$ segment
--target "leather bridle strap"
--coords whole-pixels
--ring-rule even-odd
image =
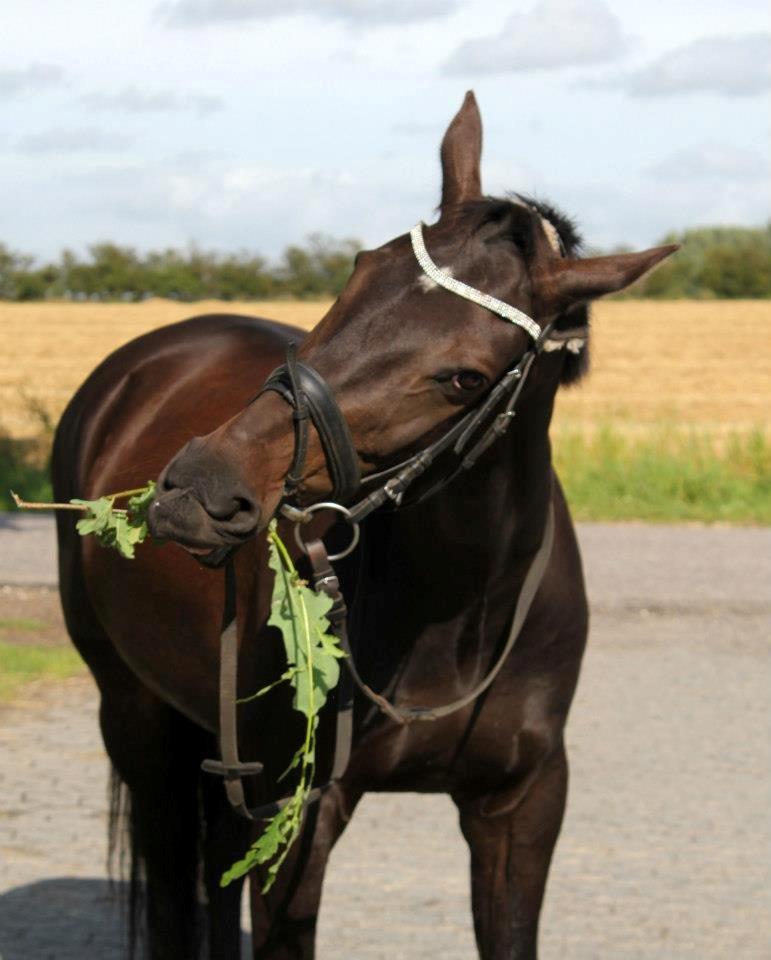
[[[277,392],[292,408],[295,427],[295,448],[291,465],[285,481],[285,491],[288,496],[296,492],[302,479],[307,454],[308,418],[312,422],[319,436],[333,488],[332,499],[344,502],[350,500],[359,488],[361,479],[358,459],[348,425],[333,395],[325,381],[314,368],[296,359],[294,344],[290,344],[287,353],[287,362],[272,372],[257,396],[267,391]]]
[[[236,620],[232,619],[224,628],[221,635],[221,650],[219,704],[219,742],[222,761],[205,759],[200,766],[203,771],[224,777],[227,798],[236,813],[248,820],[261,820],[275,815],[288,801],[288,797],[250,808],[246,802],[242,777],[261,774],[264,768],[261,762],[242,762],[239,756],[237,718],[237,677],[238,641]],[[317,801],[328,787],[345,773],[350,756],[353,734],[353,685],[349,672],[342,670],[336,690],[336,727],[334,759],[329,781],[322,786],[313,788],[306,797],[306,805]],[[315,589],[329,596],[333,604],[326,615],[332,634],[337,637],[343,650],[351,651],[347,636],[347,610],[338,579],[330,563],[323,543],[318,539],[305,544],[311,564]],[[232,616],[230,594],[234,584],[232,562],[226,568],[226,611],[223,621]]]
[[[547,327],[541,339],[527,350],[516,364],[501,377],[480,405],[471,409],[442,436],[417,454],[388,470],[365,478],[365,483],[389,477],[381,486],[349,509],[349,522],[358,523],[389,500],[399,505],[405,492],[418,478],[424,474],[440,455],[450,450],[459,457],[465,453],[458,466],[431,488],[420,500],[447,484],[460,472],[471,468],[492,442],[507,431],[515,414],[515,408],[533,364],[541,349],[543,338],[552,327]],[[505,401],[505,406],[470,450],[466,452],[471,442],[498,406]]]
[[[452,714],[474,702],[481,694],[489,688],[500,672],[511,652],[520,633],[543,578],[552,552],[555,524],[553,503],[550,501],[543,537],[540,545],[530,564],[521,588],[506,641],[497,659],[484,678],[462,697],[438,707],[399,707],[373,691],[362,679],[358,672],[350,648],[346,648],[347,657],[344,661],[359,690],[387,716],[398,723],[406,725],[415,722],[436,720]]]
[[[253,819],[245,801],[242,777],[260,774],[264,768],[261,762],[242,762],[239,758],[237,720],[237,686],[238,640],[237,622],[235,616],[235,577],[232,559],[228,561],[225,568],[225,587],[226,595],[221,638],[219,696],[219,738],[221,761],[210,759],[204,760],[201,765],[202,771],[222,776],[229,801],[236,812],[249,819]]]

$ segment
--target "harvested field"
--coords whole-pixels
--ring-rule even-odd
[[[598,303],[594,312],[592,375],[579,387],[562,393],[558,403],[557,424],[583,428],[609,422],[631,429],[663,421],[685,423],[709,430],[746,430],[765,423],[771,404],[771,301],[687,302],[620,301]],[[0,324],[5,348],[0,363],[0,427],[17,437],[38,434],[41,420],[34,408],[46,410],[55,420],[77,386],[100,360],[119,345],[148,330],[203,312],[227,312],[260,315],[310,328],[323,314],[329,303],[284,301],[249,303],[204,302],[192,304],[153,300],[140,304],[0,303]]]

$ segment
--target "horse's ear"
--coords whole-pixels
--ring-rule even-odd
[[[649,249],[641,252],[589,258],[578,260],[552,258],[540,274],[534,277],[539,295],[549,309],[564,309],[579,302],[596,298],[625,288],[679,248],[678,243]]]
[[[473,91],[468,91],[460,109],[451,122],[444,136],[441,147],[441,161],[443,177],[441,207],[443,217],[464,201],[481,198],[480,166],[482,145],[482,126],[480,113]]]

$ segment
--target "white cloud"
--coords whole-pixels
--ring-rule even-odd
[[[346,21],[360,25],[402,24],[447,16],[458,7],[457,0],[284,0],[280,3],[275,0],[174,0],[159,4],[157,11],[161,19],[172,27],[195,27],[215,24],[275,19],[295,15],[311,14],[322,19]]]
[[[725,224],[738,225],[758,225],[767,222],[769,207],[769,190],[756,179],[736,177],[718,181],[702,178],[682,179],[644,176],[618,180],[614,182],[565,182],[549,188],[548,195],[557,198],[561,208],[578,215],[579,226],[589,248],[610,249],[621,241],[642,248],[661,241],[668,233],[693,227]]]
[[[125,134],[112,132],[96,127],[82,127],[80,128],[56,128],[24,136],[18,141],[17,148],[18,152],[35,154],[66,153],[119,150],[124,148],[132,142],[133,138]]]
[[[0,70],[0,99],[9,99],[13,97],[52,87],[60,86],[65,80],[65,71],[61,66],[50,64],[33,64],[25,68]]]
[[[116,93],[93,93],[82,96],[81,102],[92,109],[133,114],[173,112],[192,110],[201,115],[209,114],[223,109],[224,103],[220,97],[208,94],[181,94],[170,90],[145,91],[131,86]]]
[[[765,177],[768,170],[768,164],[758,153],[738,148],[728,144],[717,142],[706,142],[674,152],[657,163],[647,168],[645,173],[656,178],[689,181],[695,179],[738,180],[751,180]]]
[[[461,44],[444,64],[443,71],[448,74],[487,74],[547,69],[608,62],[622,55],[629,44],[620,23],[603,0],[542,0],[530,12],[510,16],[499,33],[468,40]]]
[[[735,97],[751,96],[763,93],[771,84],[771,35],[767,33],[753,33],[743,35],[701,38],[667,52],[641,69],[618,77],[602,78],[587,82],[586,86],[623,89],[635,97],[663,97],[687,93],[710,93]]]

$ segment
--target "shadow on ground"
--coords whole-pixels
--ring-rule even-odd
[[[103,960],[122,960],[126,955],[127,927],[121,906],[126,885],[98,879],[55,878],[11,889],[0,896],[0,960],[82,960],[85,956]],[[249,942],[248,934],[242,934],[242,949],[247,955]],[[138,951],[137,960],[145,960],[145,951]]]

